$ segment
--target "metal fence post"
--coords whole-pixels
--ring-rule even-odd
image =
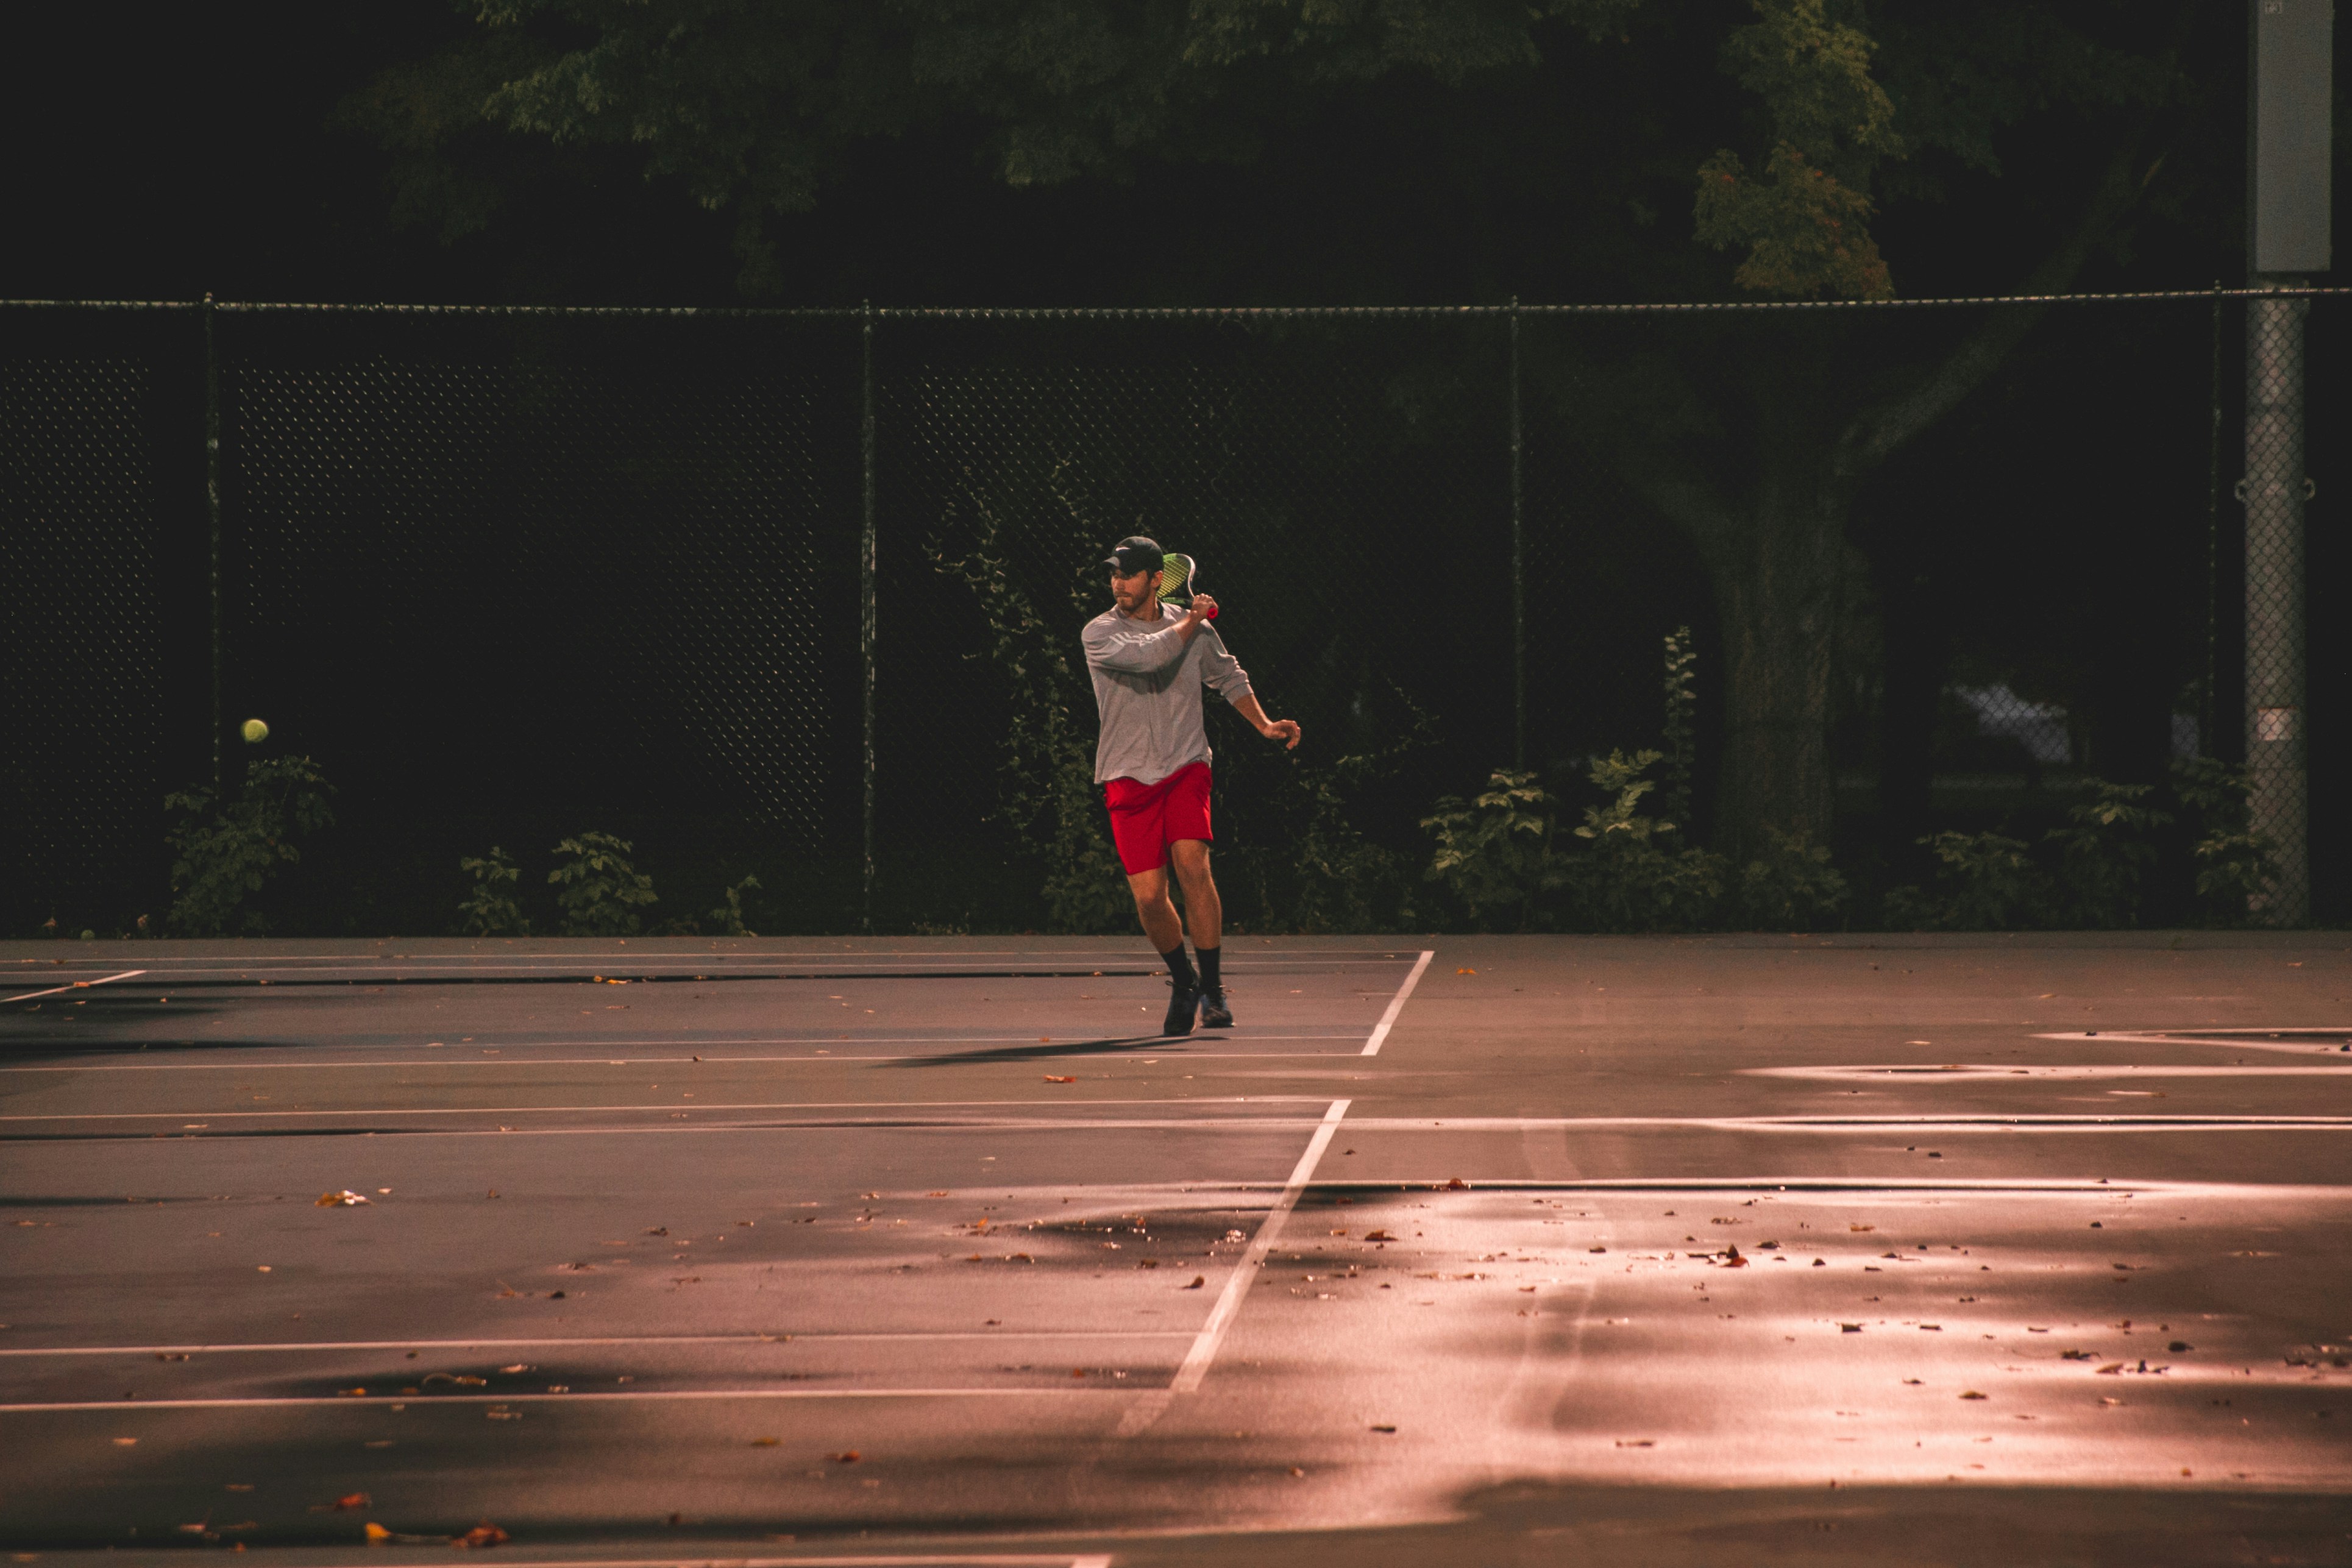
[[[1509,414],[1511,594],[1514,713],[1514,768],[1523,771],[1526,766],[1527,708],[1525,659],[1523,514],[1523,461],[1519,298],[1512,296],[1508,321],[1509,349]]]
[[[2199,756],[2210,758],[2223,755],[2219,748],[2221,703],[2218,690],[2220,601],[2219,542],[2224,416],[2222,371],[2223,304],[2222,280],[2215,279],[2210,321],[2208,527],[2206,573],[2206,643],[2198,741]]]
[[[214,793],[217,799],[225,789],[223,686],[225,660],[225,637],[223,588],[223,518],[221,458],[221,417],[214,295],[205,293],[201,311],[205,358],[204,379],[205,455],[205,492],[208,539],[210,658],[210,754]]]
[[[872,934],[876,861],[875,826],[876,769],[877,491],[874,340],[875,312],[869,299],[862,307],[862,409],[861,430],[863,487],[860,550],[860,615],[862,666],[862,856],[861,928]]]
[[[2249,299],[2245,429],[2246,474],[2239,493],[2245,506],[2246,735],[2252,831],[2268,841],[2279,880],[2272,892],[2254,900],[2255,910],[2272,924],[2292,927],[2308,924],[2311,910],[2305,696],[2305,504],[2313,491],[2305,472],[2305,325],[2310,300],[2299,297],[2275,296]]]

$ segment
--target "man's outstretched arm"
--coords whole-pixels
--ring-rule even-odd
[[[1235,710],[1265,737],[1282,739],[1286,742],[1286,749],[1296,749],[1300,741],[1301,730],[1297,721],[1286,718],[1269,719],[1254,692],[1245,692],[1231,702]]]

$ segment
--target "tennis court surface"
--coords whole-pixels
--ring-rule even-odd
[[[1159,1039],[1165,985],[1141,943],[1040,937],[826,941],[54,943],[0,945],[0,1537],[21,1555],[247,1549],[290,1563],[456,1562],[482,1542],[534,1563],[973,1563],[2352,1561],[2352,960],[2343,934],[2105,936],[1233,939],[1225,966],[1239,1027]]]

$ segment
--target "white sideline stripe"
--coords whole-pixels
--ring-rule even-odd
[[[1433,950],[1423,950],[1372,1030],[1360,1054],[1369,1057],[1377,1055],[1403,1006],[1433,956]]]
[[[961,1103],[1027,1105],[1036,1109],[1036,1102],[950,1103],[685,1103],[672,1102],[649,1104],[477,1107],[393,1107],[322,1110],[209,1110],[168,1112],[18,1113],[0,1116],[0,1123],[162,1120],[204,1117],[215,1120],[451,1115],[485,1116],[631,1113],[782,1112],[858,1109],[919,1112]],[[1062,1121],[1034,1113],[1025,1117],[941,1124],[1013,1127],[1097,1125],[1107,1127],[1157,1125],[1308,1125],[1301,1119],[1237,1117]],[[1195,1105],[1315,1103],[1315,1096],[1263,1096],[1255,1101],[1244,1098],[1172,1102],[1146,1100],[1074,1102],[1073,1110],[1097,1104],[1159,1105],[1189,1110]],[[883,1127],[898,1118],[877,1118],[871,1124]]]
[[[2291,1052],[2306,1056],[2324,1051],[2335,1051],[2338,1043],[2352,1033],[2352,1028],[2297,1029],[2234,1033],[2225,1030],[2172,1033],[2154,1031],[2102,1030],[2095,1033],[2078,1031],[2038,1033],[2031,1038],[2098,1046],[2119,1044],[2144,1047],[2184,1046]]]
[[[101,1411],[284,1407],[547,1404],[559,1403],[709,1401],[729,1399],[790,1400],[992,1397],[996,1398],[1097,1396],[1126,1391],[1108,1384],[1082,1388],[1043,1386],[1033,1388],[928,1387],[856,1389],[776,1389],[772,1388],[601,1391],[560,1394],[333,1396],[9,1403],[0,1405],[0,1414]]]
[[[950,1555],[891,1555],[763,1557],[674,1557],[652,1559],[523,1560],[531,1568],[1109,1568],[1114,1559],[1108,1554],[1054,1555],[959,1553]],[[412,1563],[409,1568],[476,1568],[476,1563],[454,1561],[441,1563]]]
[[[1286,1219],[1310,1181],[1351,1101],[1333,1100],[1282,1190],[1269,1208],[1244,1254],[1235,1261],[1214,1305],[1167,1389],[1147,1392],[1121,1419],[1115,1437],[1133,1437],[1150,1427],[1166,1411],[1175,1396],[1198,1389],[1238,1312],[1257,1270],[1277,1239]]]
[[[896,1333],[798,1332],[775,1335],[617,1336],[606,1337],[159,1344],[0,1349],[0,1357],[20,1358],[115,1355],[268,1354],[398,1350],[492,1350],[779,1344],[792,1343],[1021,1340],[1109,1340],[1193,1337],[1187,1330],[1109,1331],[1042,1330],[992,1333],[950,1331],[909,1331]]]
[[[132,977],[149,972],[142,969],[133,969],[87,981],[70,982],[65,985],[11,997],[0,998],[0,1004],[35,999],[39,998],[64,993],[78,988],[87,988],[118,980]]]
[[[1137,967],[1126,972],[1081,975],[1064,973],[971,977],[1039,979],[1150,978],[1158,973],[1140,967],[1149,960],[1129,952],[1066,954],[1003,951],[936,958],[909,959],[889,956],[791,955],[740,956],[719,962],[666,956],[642,958],[627,954],[584,959],[436,958],[336,962],[319,956],[296,956],[261,962],[161,957],[151,961],[151,971],[161,977],[249,978],[275,975],[415,977],[434,974],[483,974],[494,978],[523,975],[576,976],[582,983],[596,983],[600,968],[621,979],[718,977],[731,969],[767,969],[790,965],[818,973],[773,977],[783,981],[817,978],[828,968],[870,971],[851,977],[879,981],[891,977],[869,972],[879,969],[919,975],[936,969],[963,970],[981,961],[1012,959],[1024,967],[1066,969],[1083,963]],[[1234,969],[1294,971],[1305,967],[1364,967],[1407,961],[1405,953],[1391,955],[1235,955]]]
[[[2313,1063],[2275,1066],[2039,1064],[2025,1068],[1990,1063],[1969,1063],[1930,1068],[1894,1064],[1829,1066],[1784,1066],[1739,1070],[1742,1075],[1843,1082],[1881,1082],[1891,1079],[1925,1084],[1955,1082],[1977,1084],[1991,1079],[2019,1076],[2062,1081],[2144,1078],[2268,1078],[2303,1076],[2352,1078],[2352,1062],[2326,1064]]]
[[[1498,1132],[1619,1128],[1817,1133],[1881,1133],[1899,1130],[2107,1132],[2352,1130],[2352,1116],[2176,1115],[2120,1113],[2109,1115],[1924,1115],[1913,1117],[1465,1117],[1438,1120],[1367,1117],[1349,1124],[1366,1132]],[[900,1126],[897,1118],[844,1121],[824,1130],[929,1131],[1006,1131],[1197,1129],[1296,1130],[1320,1125],[1296,1115],[1070,1119],[1032,1117],[943,1120],[917,1126]],[[313,1117],[555,1114],[565,1113],[681,1112],[677,1103],[650,1105],[247,1112],[94,1113],[0,1116],[0,1123],[167,1120],[202,1116],[215,1120]],[[758,1127],[719,1124],[676,1128],[658,1125],[433,1130],[433,1135],[562,1135],[588,1133],[762,1131]],[[690,1106],[682,1113],[732,1111],[801,1111],[812,1106],[789,1103]],[[1198,1102],[1133,1102],[1188,1106]]]
[[[888,1555],[761,1557],[673,1557],[651,1559],[525,1560],[530,1568],[1109,1568],[1114,1559],[1108,1554],[1003,1554],[980,1552],[946,1555]],[[442,1563],[412,1563],[409,1568],[478,1568],[474,1561],[454,1561]]]
[[[696,1057],[691,1050],[739,1045],[814,1044],[812,1040],[628,1040],[610,1042],[618,1047],[658,1045],[688,1050],[688,1055],[614,1059],[609,1057],[551,1058],[508,1056],[484,1061],[479,1055],[354,1061],[310,1061],[292,1058],[194,1062],[137,1062],[0,1067],[0,1073],[190,1071],[262,1071],[281,1069],[541,1066],[549,1065],[647,1065],[738,1062],[768,1063],[825,1061],[897,1061],[926,1059],[911,1055],[878,1057],[829,1051],[823,1055]],[[1139,1051],[1149,1050],[1188,1060],[1314,1058],[1348,1054],[1342,1051],[1210,1053],[1188,1051],[1181,1043],[1061,1054],[1037,1060],[1135,1060]],[[837,1044],[934,1044],[938,1045],[1056,1043],[1032,1036],[961,1037],[936,1040],[908,1038],[844,1040],[838,1036],[825,1038]],[[1264,1035],[1239,1034],[1213,1036],[1219,1042],[1317,1040],[1353,1043],[1352,1031],[1326,1034]],[[566,1040],[486,1046],[467,1042],[477,1052],[522,1051],[537,1048],[579,1048],[594,1042]],[[300,1040],[210,1048],[223,1051],[293,1051],[307,1049]],[[108,1048],[128,1053],[138,1047],[121,1045]]]

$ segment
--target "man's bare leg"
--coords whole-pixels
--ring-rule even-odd
[[[1200,840],[1181,840],[1171,845],[1171,857],[1185,899],[1185,912],[1195,949],[1213,952],[1222,946],[1222,903],[1210,869],[1209,844]]]
[[[1210,868],[1209,846],[1204,841],[1182,840],[1171,844],[1171,856],[1185,901],[1185,913],[1191,928],[1204,999],[1200,1021],[1212,1027],[1225,1027],[1233,1021],[1224,1001],[1222,984],[1222,902]]]
[[[1164,865],[1143,873],[1131,873],[1129,879],[1144,931],[1170,970],[1173,988],[1162,1033],[1173,1035],[1188,1034],[1194,1026],[1200,999],[1201,979],[1184,951],[1182,923],[1170,897],[1167,869]],[[1191,883],[1185,884],[1188,905],[1192,905]]]
[[[1170,897],[1167,868],[1163,866],[1144,873],[1129,874],[1128,878],[1144,933],[1156,951],[1164,954],[1181,946],[1184,926]]]

